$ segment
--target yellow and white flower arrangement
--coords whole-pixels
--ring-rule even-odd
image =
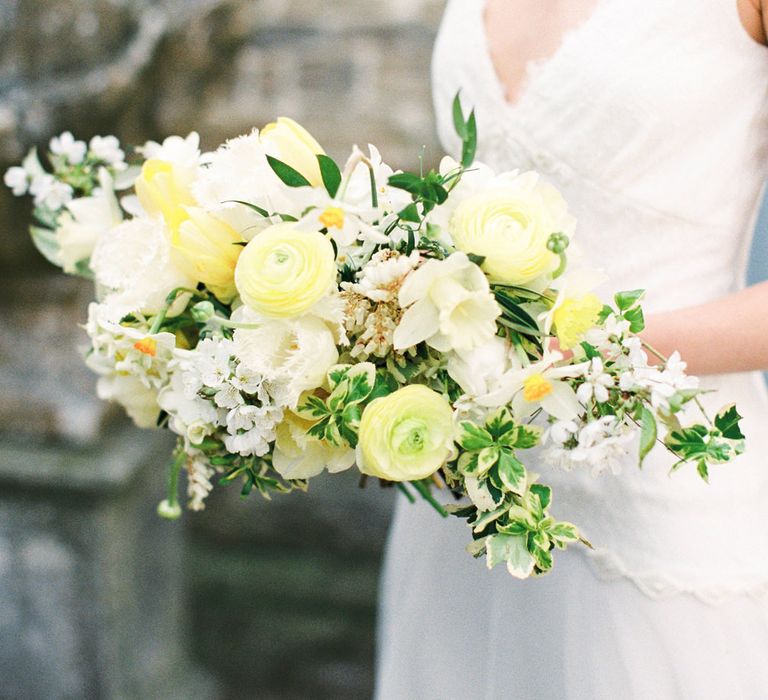
[[[197,133],[142,146],[130,166],[115,137],[96,137],[86,144],[67,132],[51,141],[46,170],[34,152],[4,177],[14,194],[34,197],[33,241],[52,263],[95,281],[97,301],[90,306],[86,329],[92,344],[86,361],[99,375],[99,396],[121,403],[140,427],[163,426],[179,436],[161,516],[178,517],[178,473],[188,471],[188,507],[199,511],[214,484],[242,480],[244,495],[255,489],[267,496],[300,488],[323,471],[334,473],[357,466],[364,476],[398,487],[407,499],[424,498],[441,514],[465,517],[472,530],[471,552],[521,578],[550,570],[553,550],[583,539],[576,526],[551,517],[552,491],[527,470],[532,453],[566,469],[616,470],[631,449],[639,449],[639,462],[658,444],[676,455],[673,470],[690,461],[705,480],[712,465],[729,461],[744,448],[737,411],[731,406],[695,425],[682,426],[683,407],[698,404],[696,382],[678,356],[652,364],[637,334],[643,329],[640,291],[620,292],[605,304],[599,273],[569,268],[566,256],[576,225],[561,194],[534,172],[496,173],[474,161],[477,134],[473,114],[465,118],[457,97],[453,119],[464,146],[460,161],[444,158],[439,169],[417,174],[394,171],[372,145],[367,154],[356,147],[341,168],[302,125],[286,118],[228,142],[212,153],[201,153]]]

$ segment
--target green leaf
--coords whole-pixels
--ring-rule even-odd
[[[495,446],[490,446],[482,449],[478,454],[477,462],[479,474],[481,476],[488,472],[496,463],[500,456],[499,449]]]
[[[715,427],[721,432],[724,438],[732,440],[743,440],[745,438],[740,429],[739,423],[742,418],[737,411],[735,404],[730,404],[719,411],[714,420]]]
[[[499,477],[506,488],[513,493],[520,494],[524,492],[526,485],[526,471],[524,466],[520,461],[516,459],[511,450],[504,448],[500,451],[498,460],[499,464],[498,469]]]
[[[709,484],[709,475],[707,461],[703,459],[698,461],[697,466],[697,472],[702,479]]]
[[[516,578],[524,579],[530,576],[534,567],[534,558],[528,550],[525,537],[514,535],[496,534],[488,537],[486,541],[487,568],[492,568],[500,563],[506,563],[509,573]]]
[[[642,308],[638,306],[630,309],[624,312],[623,316],[630,324],[630,331],[636,334],[640,333],[645,327],[645,323]]]
[[[511,413],[508,408],[504,407],[493,414],[493,415],[486,423],[486,429],[493,438],[498,439],[516,427]]]
[[[615,302],[620,311],[625,311],[631,308],[637,304],[645,293],[645,290],[637,289],[636,290],[617,292],[614,297]]]
[[[317,154],[320,171],[323,183],[327,191],[331,198],[335,198],[342,180],[342,175],[338,166],[332,158],[324,154]]]
[[[480,450],[486,447],[490,447],[494,444],[494,440],[488,431],[468,421],[460,423],[462,431],[457,442],[466,450]]]
[[[463,167],[467,168],[471,166],[475,157],[477,145],[477,130],[475,112],[472,110],[466,123],[466,135],[463,141],[461,163]]]
[[[596,357],[600,357],[599,351],[592,345],[585,341],[582,341],[580,344],[585,353],[586,358],[590,360]]]
[[[222,203],[236,203],[247,207],[255,211],[262,216],[269,219],[270,215],[269,212],[265,209],[255,204],[246,201],[240,200],[227,200]]]
[[[423,180],[418,176],[412,173],[403,172],[394,174],[388,178],[388,184],[392,187],[404,190],[412,194],[417,194],[421,191]]]
[[[418,209],[415,203],[411,203],[408,205],[399,212],[399,216],[402,220],[415,223],[420,223],[421,219]]]
[[[654,414],[645,406],[641,406],[639,420],[641,429],[640,434],[639,457],[639,463],[641,467],[645,458],[654,446],[657,438],[657,423]]]
[[[478,518],[473,524],[473,530],[476,534],[482,532],[485,528],[503,515],[507,510],[507,506],[502,506],[494,510],[482,513],[478,513]]]
[[[579,532],[575,525],[567,522],[557,522],[547,529],[548,534],[556,544],[563,545],[569,542],[574,542],[579,540]]]
[[[460,99],[460,92],[457,92],[452,103],[452,112],[454,128],[457,134],[463,143],[467,137],[467,130]]]
[[[312,186],[306,177],[289,165],[280,160],[267,154],[267,161],[274,172],[283,183],[290,187],[295,187]]]
[[[542,511],[546,511],[550,505],[552,492],[551,488],[542,484],[532,484],[528,490],[538,498],[540,505]]]
[[[534,447],[539,444],[543,430],[541,427],[533,425],[517,425],[510,431],[499,439],[500,443],[509,447],[514,447],[518,449],[529,449]]]

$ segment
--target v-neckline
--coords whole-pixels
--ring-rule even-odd
[[[486,15],[488,0],[479,0],[478,23],[483,57],[486,64],[489,77],[493,85],[499,101],[507,110],[513,111],[519,108],[529,94],[536,75],[550,65],[555,63],[567,47],[594,25],[607,4],[607,0],[598,0],[588,18],[570,28],[564,32],[556,49],[549,56],[539,59],[529,59],[524,66],[523,77],[512,100],[507,98],[506,88],[499,75],[492,54],[487,30]]]

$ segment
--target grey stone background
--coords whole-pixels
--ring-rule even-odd
[[[393,494],[376,489],[358,490],[354,474],[314,482],[312,492],[266,502],[255,496],[242,502],[235,488],[217,490],[203,515],[189,514],[181,524],[161,522],[151,512],[161,492],[168,442],[132,432],[118,414],[94,398],[94,381],[77,354],[90,285],[58,275],[34,250],[26,233],[28,206],[0,188],[0,531],[0,699],[71,698],[367,698],[371,693],[377,576]],[[394,166],[414,167],[424,144],[428,159],[437,157],[429,93],[428,62],[443,0],[0,0],[0,172],[67,127],[83,138],[113,132],[128,144],[198,129],[207,148],[284,113],[303,122],[335,157],[343,158],[351,142],[375,142]],[[768,209],[761,220],[751,270],[753,280],[768,277]]]
[[[26,234],[29,205],[0,188],[0,453],[0,698],[286,698],[366,698],[371,692],[377,579],[393,494],[376,488],[358,489],[355,474],[315,482],[310,492],[264,502],[258,495],[242,501],[235,486],[218,490],[203,514],[188,513],[182,524],[161,522],[151,511],[160,498],[168,444],[131,431],[119,414],[94,398],[95,381],[78,356],[90,285],[61,275],[37,255]],[[206,149],[279,115],[292,116],[309,128],[332,155],[344,159],[352,143],[374,142],[394,166],[415,168],[423,145],[438,160],[429,93],[429,61],[442,0],[0,0],[0,172],[18,161],[33,144],[43,149],[51,136],[69,128],[80,138],[113,132],[128,144],[198,129]]]

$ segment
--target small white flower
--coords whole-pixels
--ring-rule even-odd
[[[29,188],[30,180],[30,176],[23,167],[15,166],[8,169],[4,176],[4,184],[11,189],[14,196],[22,196],[26,194]]]
[[[590,468],[592,475],[596,476],[606,470],[615,474],[619,473],[630,450],[630,443],[634,440],[635,429],[620,422],[613,416],[605,416],[578,427],[573,421],[557,423],[550,428],[545,437],[555,444],[544,452],[544,456],[547,461],[569,471],[575,468],[585,467]],[[576,447],[568,448],[562,446],[576,435],[577,441]]]
[[[33,178],[28,191],[34,196],[34,201],[35,205],[42,205],[54,211],[58,210],[72,200],[74,194],[71,186],[58,180],[53,176],[49,174],[43,174]]]
[[[67,131],[58,136],[51,139],[50,144],[50,152],[56,155],[63,156],[67,160],[69,164],[75,165],[81,163],[84,159],[88,150],[85,142],[76,140],[71,132]]]
[[[359,294],[373,301],[380,302],[388,302],[396,300],[403,281],[408,274],[418,266],[419,260],[419,252],[414,250],[409,256],[402,255],[390,249],[385,249],[374,254],[370,260],[357,274],[358,281],[354,283],[343,283],[342,287],[346,290]]]
[[[127,167],[125,163],[125,153],[120,147],[120,141],[114,136],[94,136],[89,143],[89,151],[93,158],[119,169],[123,169]]]
[[[239,390],[231,384],[228,383],[222,386],[216,393],[214,397],[214,402],[218,407],[228,409],[233,409],[244,404],[244,400]]]
[[[589,363],[589,367],[585,375],[585,381],[577,388],[577,396],[582,403],[586,405],[594,398],[597,402],[603,403],[609,401],[609,388],[613,387],[614,383],[613,379],[609,374],[605,372],[601,358],[595,357]]]

